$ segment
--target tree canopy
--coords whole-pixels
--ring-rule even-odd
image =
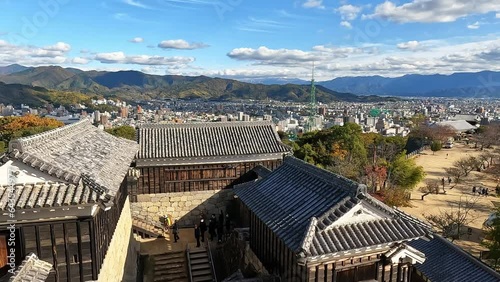
[[[398,199],[390,202],[394,204],[403,204],[405,197],[400,195],[413,189],[424,177],[423,168],[419,166],[411,159],[406,159],[405,147],[407,139],[401,136],[387,137],[374,133],[363,134],[360,125],[348,123],[342,126],[335,126],[324,130],[306,133],[291,144],[295,156],[307,162],[367,185],[372,192],[384,190]]]
[[[0,118],[0,152],[3,152],[7,146],[10,140],[17,138],[24,137],[44,132],[64,125],[63,123],[52,118],[42,117],[35,115],[30,114],[25,116],[17,117],[6,117]]]
[[[126,125],[122,126],[120,126],[104,130],[107,132],[115,136],[120,137],[131,140],[135,140],[135,135],[136,131],[134,127]]]

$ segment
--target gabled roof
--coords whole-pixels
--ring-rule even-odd
[[[45,281],[49,275],[50,271],[52,268],[52,264],[39,259],[34,253],[30,253],[17,269],[14,275],[10,277],[9,282],[40,282]]]
[[[466,121],[464,120],[455,120],[453,121],[444,121],[436,123],[437,125],[444,126],[449,126],[455,130],[456,131],[460,132],[464,132],[477,129],[477,127],[472,125]]]
[[[500,282],[500,274],[495,271],[474,257],[467,253],[444,238],[438,235],[434,235],[434,237],[431,241],[419,240],[410,242],[409,245],[422,252],[425,253],[426,259],[423,264],[416,264],[415,267],[432,281],[448,282],[463,281]]]
[[[79,185],[80,180],[85,180],[84,184],[93,184],[102,187],[108,196],[114,196],[119,188],[138,149],[136,142],[116,137],[101,130],[91,124],[89,120],[85,119],[73,124],[28,137],[17,139],[10,142],[8,157],[22,162],[50,175],[57,177],[63,181]],[[81,178],[86,175],[86,180]]]
[[[387,206],[366,194],[366,187],[348,179],[306,163],[293,157],[286,157],[283,164],[267,176],[259,180],[239,185],[234,188],[235,193],[247,207],[251,210],[292,250],[297,253],[303,252],[306,256],[313,257],[377,246],[414,239],[424,236],[428,233],[427,229],[416,221],[410,220],[400,212]],[[372,220],[359,220],[338,224],[338,220],[361,204],[370,207],[382,215]]]
[[[48,183],[20,184],[14,185],[15,196],[13,200],[15,209],[26,209],[48,207],[56,207],[72,205],[80,205],[90,203],[96,203],[98,199],[98,193],[80,183],[79,185],[60,183]],[[8,210],[9,196],[10,185],[0,186],[0,211]]]
[[[291,148],[282,143],[272,123],[270,122],[212,122],[207,123],[167,124],[151,124],[141,125],[138,130],[138,141],[140,145],[140,150],[137,156],[138,159],[168,159],[171,161],[175,160],[180,163],[186,160],[194,158],[200,159],[205,158],[215,158],[219,159],[238,156],[243,156],[291,153]]]

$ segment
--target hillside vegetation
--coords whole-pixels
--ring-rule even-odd
[[[310,85],[300,85],[294,84],[276,85],[253,84],[230,79],[205,77],[205,76],[151,75],[136,71],[103,72],[99,71],[83,71],[75,69],[67,69],[56,66],[43,67],[29,68],[24,70],[0,76],[0,81],[9,84],[19,84],[56,90],[66,93],[73,93],[77,92],[92,95],[112,96],[127,100],[159,98],[197,98],[223,100],[244,99],[253,99],[260,100],[271,99],[285,101],[308,101],[310,90]],[[317,100],[326,103],[336,101],[366,102],[375,101],[385,101],[389,99],[375,96],[361,97],[348,93],[341,93],[318,85],[317,90]],[[32,93],[32,89],[23,88],[28,95],[35,95],[34,102],[45,99],[36,93]],[[39,92],[53,92],[39,88],[32,88]],[[12,100],[5,100],[13,103]]]

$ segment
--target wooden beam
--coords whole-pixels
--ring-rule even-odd
[[[53,264],[53,265],[55,272],[55,281],[58,282],[60,281],[58,265],[57,257],[56,242],[54,230],[54,227],[51,223],[49,226],[50,230],[51,242],[52,246]]]
[[[77,235],[78,253],[79,268],[80,278],[80,282],[84,282],[83,263],[82,245],[81,234],[81,225],[80,227],[81,222],[77,222],[76,224],[77,230]]]
[[[96,243],[95,228],[94,223],[95,225],[94,220],[90,221],[89,220],[90,236],[91,253],[92,265],[92,279],[97,281],[98,277],[97,261],[96,250],[97,246]]]
[[[66,225],[66,223],[63,223],[63,232],[64,242],[65,254],[66,260],[65,258],[66,264],[66,269],[67,281],[71,281],[72,276],[71,275],[71,264],[70,259],[69,240],[68,231]]]

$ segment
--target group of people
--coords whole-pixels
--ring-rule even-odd
[[[228,213],[224,214],[221,210],[217,221],[216,215],[212,214],[208,224],[208,227],[203,215],[201,216],[199,224],[195,224],[194,229],[194,235],[196,239],[197,243],[197,247],[200,247],[200,241],[205,243],[205,233],[208,231],[210,242],[217,238],[218,242],[220,243],[224,241],[224,236],[225,232],[228,234],[230,233],[231,225],[231,221]],[[179,231],[178,222],[176,219],[171,227],[172,233],[174,237],[174,242],[176,242],[180,239],[179,236]],[[224,226],[226,230],[224,231]]]
[[[231,226],[231,221],[228,213],[224,214],[221,210],[218,221],[215,214],[212,214],[208,225],[208,232],[210,241],[212,241],[217,237],[218,242],[220,243],[224,241],[224,226],[226,229],[226,233],[229,234]],[[202,243],[205,241],[205,233],[207,230],[207,225],[202,214],[199,224],[195,224],[194,231],[195,236],[197,243],[197,247],[201,246],[200,245],[200,238]]]
[[[488,196],[489,190],[488,188],[480,187],[473,186],[472,191],[473,194],[478,193],[478,195],[483,196]]]
[[[444,178],[444,176],[441,180],[442,185],[444,188],[446,181],[448,182],[448,185],[450,185],[452,181],[451,177],[448,177],[447,180]]]

